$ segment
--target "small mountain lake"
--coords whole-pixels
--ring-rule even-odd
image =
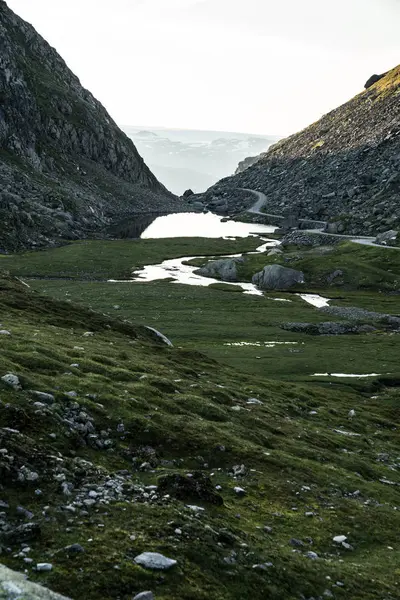
[[[185,237],[227,238],[234,237],[247,237],[252,234],[257,235],[263,235],[274,232],[276,228],[275,226],[264,225],[240,222],[229,220],[210,212],[206,213],[179,213],[158,217],[151,224],[141,235],[141,239],[154,238]]]

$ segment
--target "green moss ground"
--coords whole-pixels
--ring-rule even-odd
[[[0,499],[9,503],[8,518],[17,525],[25,520],[15,512],[18,504],[33,512],[42,534],[29,542],[34,562],[53,562],[53,572],[37,573],[18,556],[19,544],[2,553],[1,560],[13,569],[27,568],[30,577],[74,598],[128,600],[144,589],[153,589],[158,600],[227,600],[243,598],[282,600],[330,596],[355,600],[389,599],[399,597],[398,427],[399,423],[399,347],[397,335],[381,332],[360,336],[314,337],[284,331],[279,326],[286,321],[320,322],[329,318],[293,294],[267,294],[262,298],[243,294],[221,283],[207,288],[167,283],[107,283],[98,279],[128,277],[131,268],[177,256],[239,252],[260,245],[257,239],[234,242],[188,239],[129,242],[83,242],[53,250],[0,258],[0,264],[19,276],[40,278],[28,280],[31,290],[11,278],[0,278],[0,323],[12,335],[0,337],[0,375],[11,372],[19,376],[23,388],[17,392],[0,382],[0,446],[15,458],[12,463],[0,452]],[[185,474],[200,471],[221,489],[222,507],[197,498],[190,501],[206,510],[197,516],[175,497],[154,503],[130,498],[72,513],[60,508],[72,502],[85,484],[95,486],[119,472],[140,487],[156,484],[166,474]],[[306,255],[310,273],[319,273],[312,288],[333,298],[336,305],[361,307],[397,315],[400,301],[389,289],[394,280],[383,275],[373,248],[359,248],[366,253],[361,269],[375,283],[354,291],[349,284],[327,289],[318,252]],[[74,402],[92,418],[96,432],[106,431],[111,443],[108,449],[96,449],[70,428],[65,419]],[[161,575],[134,565],[133,558],[141,552],[155,550],[179,561],[174,569]],[[360,380],[309,377],[314,372],[394,373],[391,377]],[[53,393],[56,400],[52,407],[36,407],[30,389]],[[162,346],[142,325],[153,326],[172,338],[175,348]],[[296,345],[230,347],[226,344],[239,342],[296,341]],[[39,474],[38,482],[21,482],[17,475],[23,464]],[[65,497],[55,476],[62,474],[75,485],[71,496]],[[150,446],[154,451],[150,473],[138,469]],[[63,547],[80,542],[86,552],[72,557]],[[235,480],[229,470],[236,464],[245,464],[247,474]],[[334,259],[328,254],[328,271],[348,254],[348,244]],[[333,535],[347,535],[348,549],[333,542]],[[247,493],[242,499],[232,489],[239,484]],[[356,265],[347,255],[346,264],[355,274]],[[300,539],[305,546],[294,547],[289,540]],[[263,404],[246,404],[249,398],[258,398]],[[81,458],[92,463],[82,468],[77,462]],[[318,554],[317,561],[306,556],[309,550]],[[118,433],[117,425],[124,422],[125,434]],[[254,566],[272,562],[262,570]],[[76,390],[76,399],[65,394]],[[347,417],[352,408],[357,417]]]
[[[97,310],[157,328],[170,338],[176,345],[197,350],[246,372],[281,379],[303,379],[316,372],[387,373],[399,371],[398,337],[381,333],[356,336],[313,336],[281,330],[281,322],[320,322],[333,319],[328,315],[320,312],[293,294],[269,294],[262,298],[232,291],[160,282],[115,284],[94,282],[54,281],[29,281],[32,287],[54,297],[80,302]],[[241,342],[254,343],[267,341],[298,342],[298,345],[278,345],[274,347],[242,346],[228,346],[224,344]],[[368,306],[376,305],[370,295],[365,302]],[[292,301],[283,302],[273,299],[283,297]],[[393,303],[385,308],[396,308],[396,298]],[[351,300],[353,306],[356,299]]]
[[[48,300],[5,278],[0,283],[0,310],[2,326],[12,333],[1,337],[0,371],[18,374],[23,388],[18,392],[1,384],[0,443],[15,458],[11,464],[0,454],[1,499],[11,504],[8,513],[14,519],[17,503],[32,511],[42,534],[30,543],[33,561],[52,561],[53,571],[46,574],[27,570],[34,579],[75,598],[127,600],[143,589],[152,589],[160,600],[296,599],[322,596],[329,589],[335,598],[374,599],[398,598],[399,530],[398,491],[398,390],[379,387],[372,393],[309,387],[267,379],[220,365],[192,350],[165,347],[152,342],[145,330],[88,311],[73,304]],[[180,501],[172,498],[166,503],[119,502],[91,507],[85,514],[65,512],[59,507],[72,502],[83,483],[98,481],[125,469],[139,485],[156,484],[160,475],[201,471],[222,488],[223,507],[196,500],[206,510],[197,517]],[[80,443],[63,418],[74,401],[92,417],[96,431],[108,430],[112,445],[108,450],[96,450]],[[179,561],[177,567],[161,576],[134,565],[133,557],[145,550],[159,551]],[[141,473],[131,460],[150,445],[156,452],[152,472]],[[49,408],[35,408],[29,388],[53,393],[57,401]],[[62,472],[75,486],[72,496],[65,498],[53,474]],[[2,562],[16,569],[25,567],[14,545],[11,553],[2,553]],[[18,481],[17,473],[23,464],[39,474],[39,480],[31,483]],[[234,464],[246,465],[246,476],[235,481],[228,471]],[[80,542],[86,553],[71,557],[62,548]],[[346,534],[352,550],[333,543],[332,537]],[[240,499],[232,489],[236,484],[245,488],[247,495]],[[79,457],[91,462],[83,470],[76,467]],[[247,406],[247,399],[256,397],[264,404]],[[117,433],[117,424],[125,422],[125,435]],[[296,548],[289,541],[295,537],[305,544]],[[307,558],[307,551],[317,552],[319,560]],[[350,408],[358,413],[352,421],[347,417]],[[70,389],[78,392],[75,399],[65,395]],[[272,562],[262,571],[253,565]],[[234,564],[223,561],[234,556]],[[350,431],[352,437],[336,431]]]
[[[311,337],[305,334],[283,331],[280,326],[284,322],[319,322],[333,319],[307,304],[294,294],[270,293],[262,298],[239,293],[235,287],[220,283],[208,288],[171,284],[166,281],[147,283],[109,283],[92,280],[110,277],[117,279],[129,275],[133,267],[160,262],[165,258],[197,254],[234,253],[259,246],[258,238],[223,240],[181,238],[177,239],[122,241],[86,241],[51,250],[4,257],[0,261],[18,276],[59,277],[72,278],[66,281],[39,279],[29,281],[32,288],[54,297],[80,302],[96,310],[143,324],[157,327],[172,339],[175,344],[204,352],[213,358],[250,373],[287,380],[308,380],[314,372],[395,373],[399,370],[398,362],[397,337],[379,332],[371,335]],[[326,252],[320,249],[309,250],[289,248],[285,253],[286,262],[281,256],[251,255],[240,268],[240,277],[249,280],[254,272],[268,263],[278,261],[295,268],[303,268],[311,285],[300,291],[316,291],[333,299],[333,305],[358,306],[371,310],[396,314],[400,312],[398,296],[386,289],[388,280],[392,286],[400,269],[398,251],[369,247],[347,243]],[[227,346],[237,342],[257,343],[267,341],[294,341],[299,345],[255,346]],[[344,272],[341,285],[327,286],[326,275],[339,268]],[[372,289],[352,290],[357,281],[369,279]],[[275,299],[283,298],[291,302],[280,302]],[[196,259],[198,265],[205,259]]]
[[[9,270],[13,274],[26,277],[39,277],[85,279],[125,279],[130,277],[133,270],[147,264],[159,263],[167,259],[195,255],[215,255],[251,251],[256,249],[261,243],[258,237],[249,237],[231,240],[204,238],[178,238],[131,240],[118,240],[108,241],[100,240],[80,241],[56,248],[42,251],[0,256],[0,268]]]

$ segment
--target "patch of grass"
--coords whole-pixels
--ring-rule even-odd
[[[230,285],[222,282],[220,283],[214,283],[210,284],[209,288],[216,290],[229,292],[233,292],[242,293],[243,291],[240,285]]]
[[[13,255],[4,255],[0,257],[2,268],[9,270],[12,274],[27,277],[86,279],[123,279],[130,278],[132,271],[145,265],[159,263],[167,259],[195,255],[221,255],[255,250],[261,243],[258,237],[249,237],[235,240],[200,238],[176,238],[133,240],[117,240],[113,241],[95,240],[75,242],[58,248]]]
[[[385,77],[380,80],[374,85],[374,89],[379,92],[379,97],[384,97],[392,93],[394,87],[400,87],[400,66],[397,67],[389,71]]]
[[[283,322],[318,322],[333,320],[330,316],[317,310],[294,294],[268,293],[261,297],[238,293],[234,286],[227,286],[223,290],[216,286],[202,287],[167,283],[163,281],[147,283],[111,283],[64,281],[35,281],[29,282],[32,287],[54,297],[80,302],[96,310],[156,328],[169,337],[175,345],[199,350],[217,360],[249,373],[286,380],[303,379],[316,372],[388,373],[398,371],[397,336],[380,333],[356,336],[314,336],[282,330],[280,326]],[[355,306],[360,297],[359,305],[372,310],[379,309],[395,313],[398,308],[398,297],[379,294],[353,293],[333,303]],[[263,344],[270,341],[297,342],[297,346],[281,344],[271,347]],[[260,345],[227,345],[242,342]],[[119,305],[119,310],[114,310],[113,305]]]

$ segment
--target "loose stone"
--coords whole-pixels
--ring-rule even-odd
[[[53,565],[50,563],[37,563],[36,568],[37,571],[45,572],[50,571],[53,569]]]
[[[177,564],[177,561],[169,558],[159,553],[149,552],[144,552],[134,558],[135,563],[140,565],[146,568],[156,570],[167,570]]]

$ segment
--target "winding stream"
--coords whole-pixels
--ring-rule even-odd
[[[269,248],[279,245],[279,241],[266,237],[270,233],[274,232],[276,227],[272,226],[226,220],[219,216],[212,213],[178,213],[157,218],[141,235],[141,239],[156,238],[185,237],[230,238],[254,236],[260,236],[264,243],[252,252],[220,256],[217,258],[232,258],[265,252]],[[290,302],[290,298],[269,298],[253,284],[248,282],[227,282],[195,274],[198,267],[184,264],[196,258],[212,258],[205,256],[188,256],[179,258],[166,260],[159,264],[145,266],[134,272],[132,282],[147,282],[165,279],[170,279],[172,283],[201,286],[206,287],[216,283],[222,283],[242,288],[243,293],[262,297],[276,301]],[[313,294],[295,294],[305,301],[318,308],[328,305],[329,299]]]

